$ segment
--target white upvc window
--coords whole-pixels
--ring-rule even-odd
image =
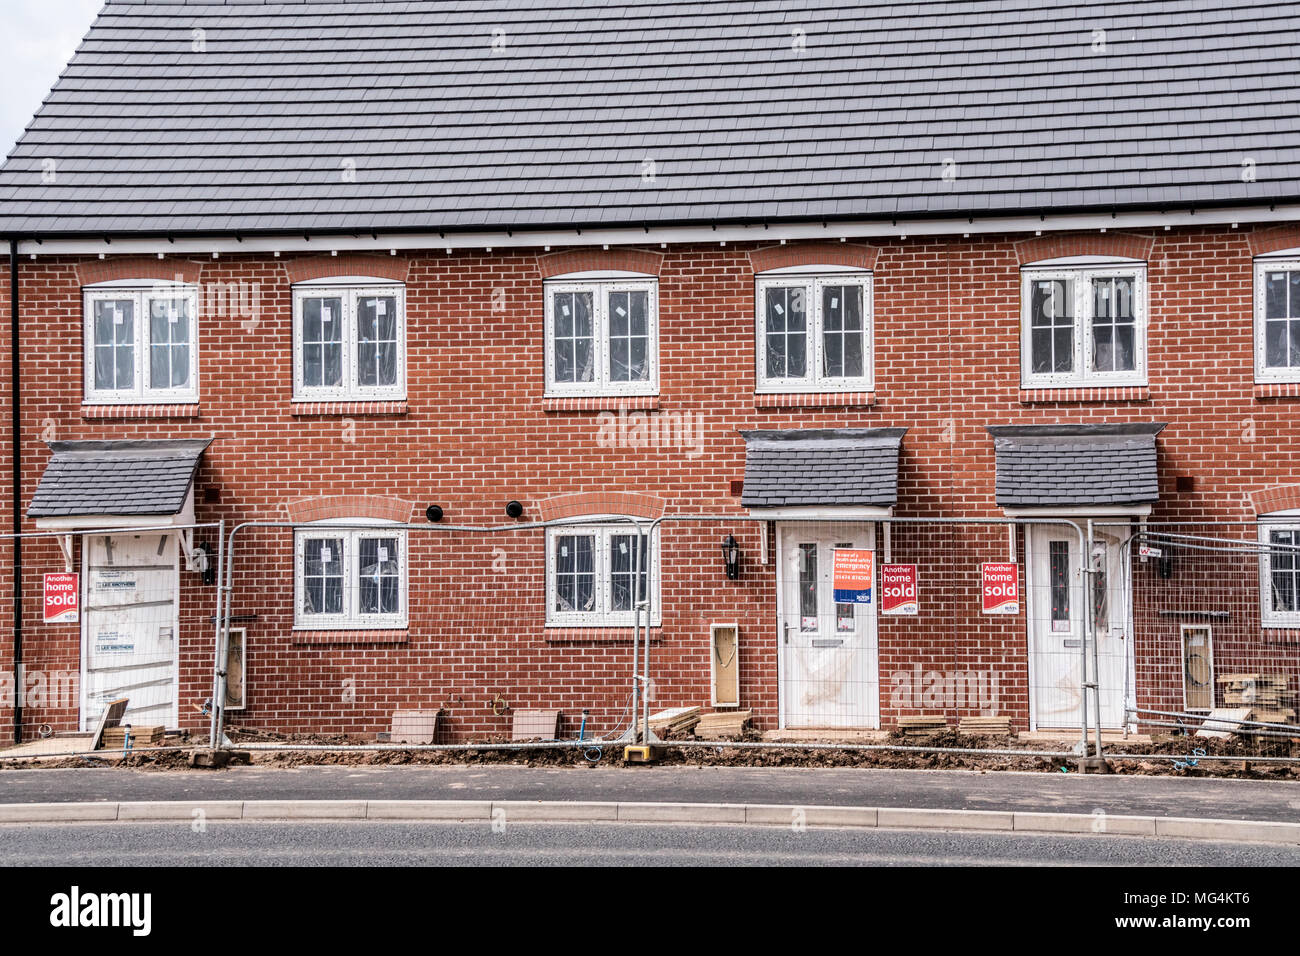
[[[1300,381],[1300,258],[1256,259],[1255,268],[1255,365],[1256,381],[1262,383]]]
[[[651,624],[657,625],[661,622],[658,547],[658,532],[652,537],[624,524],[565,525],[552,527],[547,530],[547,624],[551,626],[633,626],[636,622],[634,601],[636,597],[650,600]]]
[[[298,629],[378,629],[405,628],[408,622],[407,601],[407,532],[399,525],[379,523],[359,528],[360,520],[342,522],[322,521],[295,530],[295,607],[294,626]]]
[[[1026,269],[1022,271],[1022,386],[1029,388],[1147,385],[1147,298],[1145,265],[1125,263]]]
[[[84,290],[84,399],[91,404],[133,403],[193,403],[198,401],[198,292],[193,285],[166,282],[147,285],[116,282]]]
[[[1289,512],[1261,518],[1259,526],[1260,557],[1261,624],[1266,628],[1300,628],[1300,513]]]
[[[604,279],[568,278],[545,282],[545,394],[549,396],[616,395],[658,395],[658,329],[657,280],[621,277]]]
[[[763,275],[756,280],[756,390],[761,393],[796,393],[873,390],[874,380],[871,273],[859,272],[848,274],[813,273],[798,269],[778,275]]]
[[[406,398],[406,307],[404,286],[378,280],[352,278],[295,286],[293,296],[294,346],[293,395],[296,400],[400,400]]]

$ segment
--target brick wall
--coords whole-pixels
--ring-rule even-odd
[[[178,260],[52,257],[22,262],[24,507],[49,456],[42,439],[215,437],[198,477],[199,520],[286,520],[291,503],[323,496],[378,496],[409,504],[411,520],[422,521],[425,504],[439,503],[454,524],[502,524],[506,500],[518,499],[533,520],[558,496],[597,492],[656,498],[668,512],[740,512],[730,484],[744,474],[741,429],[904,425],[898,515],[995,517],[993,448],[985,425],[1161,420],[1159,518],[1253,520],[1255,492],[1300,481],[1300,467],[1288,450],[1300,435],[1295,396],[1258,397],[1253,382],[1251,248],[1298,242],[1290,232],[1215,228],[1064,237],[924,238],[864,244],[686,246],[637,251],[508,250],[357,257],[230,256]],[[257,566],[248,568],[233,611],[260,615],[249,627],[249,708],[236,722],[275,729],[374,733],[397,707],[446,706],[453,736],[507,731],[488,705],[497,693],[514,706],[559,706],[574,723],[584,706],[613,723],[626,701],[632,648],[626,635],[549,634],[542,626],[541,548],[523,549],[503,585],[484,553],[457,564],[430,542],[429,567],[420,567],[412,535],[411,625],[403,643],[295,642],[291,634],[292,567],[287,536],[259,531]],[[542,275],[600,267],[650,270],[659,274],[661,394],[648,416],[690,413],[702,419],[701,451],[601,444],[603,402],[551,405],[543,400]],[[1019,265],[1030,258],[1100,252],[1149,256],[1149,388],[1060,396],[1021,392],[1019,380]],[[203,283],[258,283],[256,323],[236,314],[200,316],[200,409],[129,410],[112,419],[82,408],[82,281],[179,273]],[[870,403],[819,406],[804,396],[785,405],[755,398],[753,270],[835,257],[834,262],[873,263],[876,389]],[[759,551],[756,527],[693,529],[675,551],[665,545],[665,615],[654,649],[657,704],[707,704],[708,622],[741,620],[743,700],[769,728],[776,717],[774,567],[748,560],[741,582],[724,584],[717,541],[730,530],[751,557]],[[293,406],[290,279],[360,271],[406,278],[408,326],[408,401],[383,405]],[[1024,617],[992,623],[954,610],[942,635],[924,621],[880,623],[881,674],[920,662],[931,670],[997,668],[1010,714],[1026,725]],[[205,620],[180,636],[190,655],[182,677],[181,716],[208,695],[204,656],[211,640]],[[8,468],[6,389],[0,389],[0,471]],[[181,572],[196,607],[209,608],[213,591]],[[28,620],[28,648],[54,636]],[[5,555],[0,620],[9,634]],[[1176,476],[1193,476],[1195,491],[1176,492]],[[886,721],[893,712],[888,685],[881,692]],[[356,694],[345,704],[338,690],[349,679]],[[59,642],[75,668],[76,643]],[[0,643],[0,668],[10,652],[8,637]]]

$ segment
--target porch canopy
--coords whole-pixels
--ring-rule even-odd
[[[1158,499],[1156,435],[1166,426],[1163,422],[1077,425],[986,426],[994,441],[996,460],[996,502],[1008,511],[1085,508],[1146,513]]]
[[[40,480],[27,514],[42,528],[77,528],[179,524],[192,524],[194,509],[193,484],[199,462],[211,439],[172,440],[58,441],[48,443],[53,455]]]
[[[899,453],[906,428],[825,429],[821,430],[762,430],[741,432],[747,444],[742,503],[747,508],[768,510],[854,508],[887,515],[897,501]]]

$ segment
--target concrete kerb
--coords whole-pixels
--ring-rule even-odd
[[[265,801],[180,801],[0,804],[0,825],[86,823],[174,823],[191,820],[200,814],[209,821],[257,821],[335,822],[349,820],[428,822],[641,823],[869,828],[874,829],[933,829],[963,831],[1114,835],[1277,843],[1300,845],[1300,822],[1282,822],[1094,814],[917,808],[571,801],[461,801],[269,800]]]

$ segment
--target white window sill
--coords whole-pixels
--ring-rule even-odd
[[[794,381],[788,383],[765,381],[755,388],[755,394],[794,394],[827,395],[874,391],[874,383],[864,380],[832,384],[826,383],[811,384],[806,381]]]
[[[312,404],[364,402],[404,402],[408,401],[406,391],[382,394],[330,393],[313,394],[309,393],[297,393],[292,395],[291,402],[298,404]]]
[[[83,407],[92,406],[127,406],[150,405],[184,405],[191,404],[196,405],[200,403],[200,398],[192,393],[183,395],[173,396],[125,397],[103,398],[92,397],[83,399],[82,403]]]
[[[604,400],[658,398],[660,394],[659,387],[651,389],[643,389],[622,391],[618,390],[604,390],[564,391],[546,390],[542,396],[546,399],[597,399]]]
[[[408,622],[403,621],[399,623],[331,623],[327,622],[311,623],[295,623],[293,631],[315,632],[334,631],[381,631],[388,630],[399,631],[408,629]]]
[[[549,630],[603,629],[632,631],[637,625],[630,621],[607,621],[565,622],[555,621],[546,623],[545,628]],[[657,628],[662,626],[660,620],[652,620],[648,626]],[[644,627],[646,623],[643,619],[639,626]]]
[[[1145,388],[1150,386],[1147,378],[1110,379],[1086,378],[1085,379],[1069,380],[1050,379],[1038,380],[1031,379],[1022,380],[1021,390],[1072,390],[1089,389],[1102,390],[1112,388]]]

